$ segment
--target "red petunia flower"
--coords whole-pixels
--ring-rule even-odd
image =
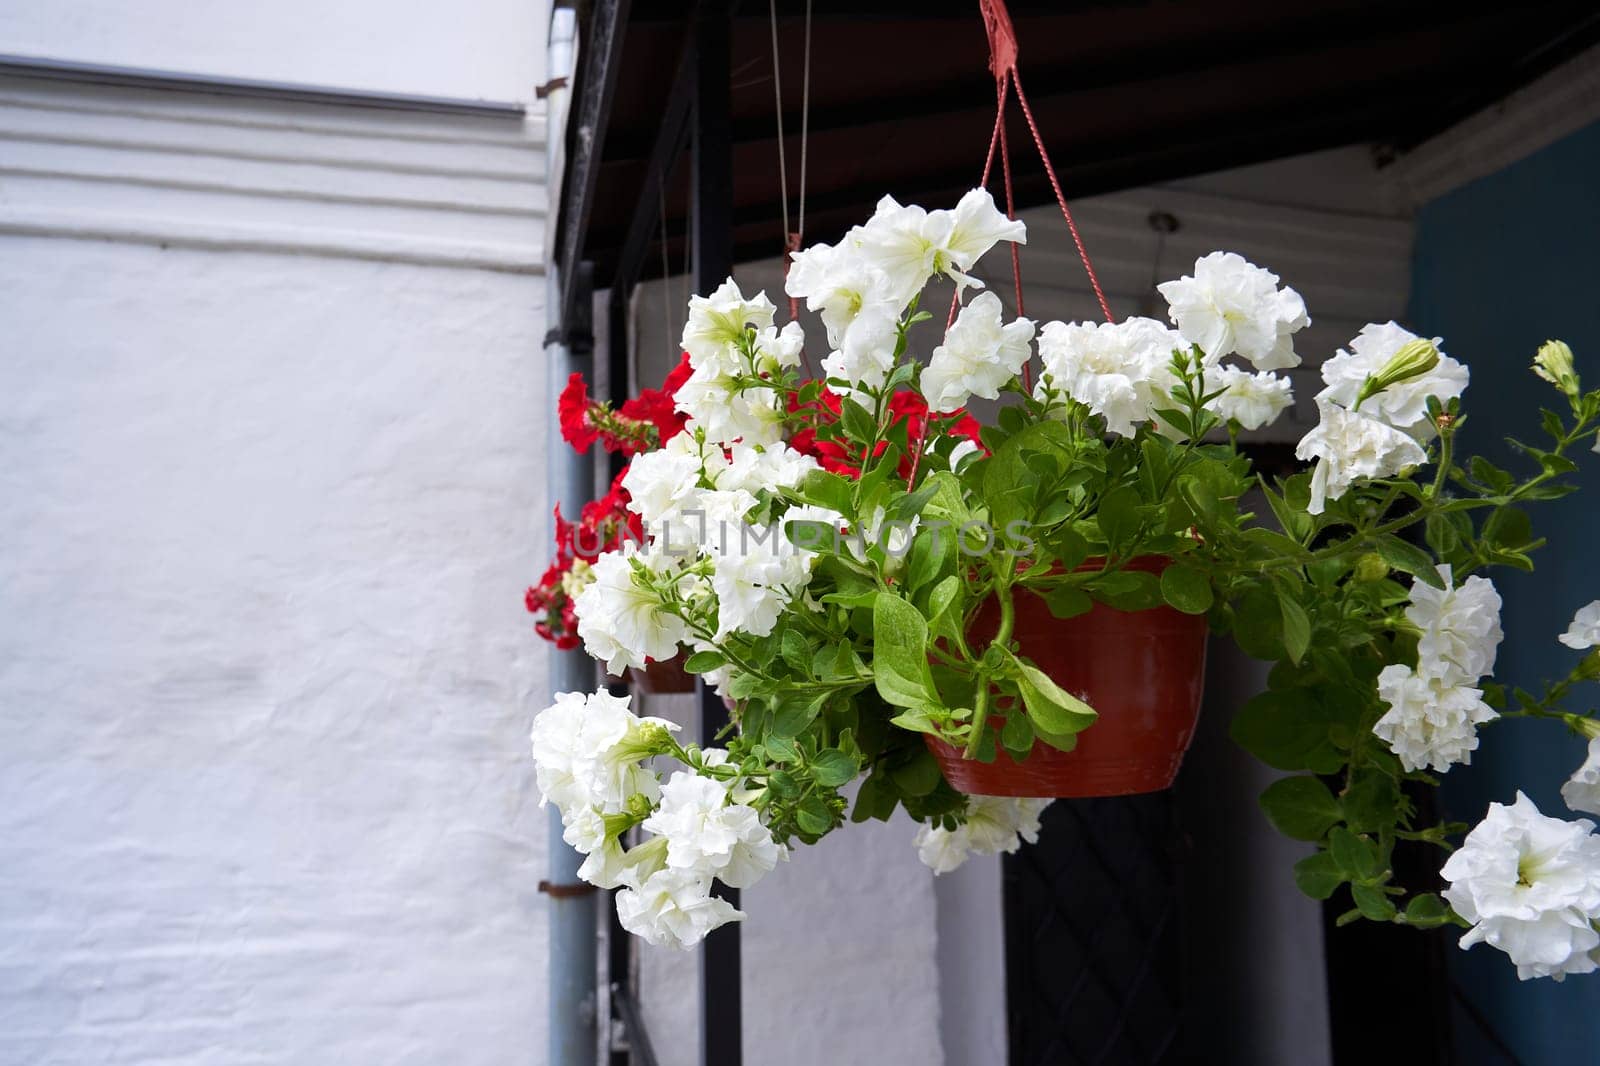
[[[586,383],[580,373],[574,372],[570,377],[558,400],[558,414],[563,437],[579,452],[583,452],[593,445],[599,434],[590,417],[591,410],[594,406],[589,397]]]
[[[790,446],[796,450],[814,457],[824,469],[851,478],[859,477],[862,457],[859,448],[834,439],[820,439],[816,427],[800,429],[791,437]],[[904,425],[909,445],[921,439],[929,416],[926,401],[912,390],[901,390],[889,399],[890,427]],[[796,392],[789,397],[790,412],[811,411],[815,423],[825,426],[836,424],[842,407],[841,397],[825,389],[816,402],[801,403]],[[979,438],[981,427],[977,420],[962,409],[949,414],[933,416],[933,421],[941,430],[970,440],[982,447]],[[912,463],[908,454],[902,457],[898,469],[901,477],[909,479]],[[887,442],[879,442],[873,457],[881,455],[887,448]],[[930,425],[926,431],[931,433],[935,427]]]
[[[663,391],[646,388],[636,397],[625,402],[618,411],[618,416],[640,426],[653,426],[655,430],[654,444],[658,447],[679,434],[687,420],[687,415],[677,412],[672,394]],[[646,434],[640,433],[635,437],[622,440],[618,449],[630,456],[644,450],[654,450],[643,447]]]
[[[662,385],[661,391],[670,396],[675,396],[680,387],[690,376],[692,372],[688,352],[683,352],[679,362],[667,376]]]

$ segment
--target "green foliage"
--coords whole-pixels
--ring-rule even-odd
[[[1262,793],[1259,802],[1264,812],[1276,828],[1287,836],[1300,840],[1319,840],[1341,818],[1341,806],[1322,782],[1313,777],[1298,776],[1277,780]]]
[[[954,824],[967,801],[945,781],[926,744],[934,736],[982,760],[1004,750],[1019,760],[1042,744],[1070,751],[1097,713],[1029,660],[1013,626],[1018,596],[1038,596],[1064,625],[1096,609],[1173,611],[1206,618],[1248,654],[1272,664],[1268,688],[1237,709],[1229,728],[1236,743],[1286,775],[1261,794],[1262,813],[1280,832],[1318,847],[1292,870],[1298,888],[1315,899],[1350,898],[1344,920],[1363,918],[1431,928],[1456,920],[1440,897],[1392,883],[1395,847],[1447,847],[1461,827],[1419,824],[1412,793],[1435,779],[1405,769],[1371,729],[1386,708],[1377,696],[1377,675],[1389,663],[1415,664],[1417,635],[1403,613],[1416,582],[1442,588],[1438,565],[1450,564],[1458,580],[1493,567],[1531,568],[1540,545],[1529,508],[1572,491],[1573,450],[1594,440],[1600,393],[1567,392],[1570,414],[1542,413],[1545,444],[1513,443],[1512,469],[1454,455],[1464,418],[1455,402],[1429,409],[1438,434],[1418,475],[1360,481],[1319,515],[1310,514],[1310,474],[1263,478],[1204,403],[1209,394],[1197,352],[1174,352],[1172,401],[1131,437],[1107,436],[1103,422],[1075,400],[1011,383],[996,423],[981,432],[987,453],[952,468],[949,420],[934,420],[921,440],[892,412],[895,390],[916,388],[919,370],[907,353],[902,325],[887,383],[843,399],[836,418],[816,419],[818,389],[791,381],[801,405],[790,417],[860,465],[860,477],[814,471],[795,490],[775,489],[759,501],[774,516],[793,504],[827,508],[857,532],[887,520],[916,524],[904,553],[879,544],[825,550],[812,567],[809,585],[766,635],[716,638],[714,622],[701,624],[689,671],[726,670],[738,722],[724,774],[743,782],[780,839],[814,840],[849,819],[886,819],[900,808],[919,821]],[[1559,709],[1570,685],[1600,677],[1600,656],[1539,696],[1487,684],[1486,697],[1511,715],[1582,720]],[[688,618],[676,586],[662,593]],[[840,791],[859,779],[852,807]]]

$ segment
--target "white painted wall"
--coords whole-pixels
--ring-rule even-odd
[[[544,1052],[544,827],[525,754],[527,725],[543,694],[545,647],[532,636],[519,597],[545,560],[541,161],[536,128],[12,82],[0,84],[0,711],[0,1063],[536,1063]]]
[[[542,82],[549,0],[139,0],[9,0],[0,6],[0,53],[255,79],[287,81],[343,88],[507,101],[533,101],[533,87]]]

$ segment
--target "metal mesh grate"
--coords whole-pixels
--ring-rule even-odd
[[[1004,860],[1005,916],[1011,1066],[1150,1066],[1186,1061],[1180,1048],[1181,964],[1172,800],[1169,793],[1120,798],[1059,801],[1046,810],[1039,842]]]

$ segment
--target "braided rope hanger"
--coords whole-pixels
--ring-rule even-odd
[[[1021,110],[1082,264],[1106,321],[1116,322],[1063,191],[1023,88],[1018,69],[1018,43],[1005,0],[978,0],[990,47],[989,69],[995,75],[997,99],[996,120],[980,184],[987,188],[997,148],[1001,157],[1008,218],[1016,218],[1008,146],[1004,119],[1009,90],[1014,87]],[[1012,244],[1012,255],[1019,316],[1023,312],[1020,273],[1020,259],[1017,246]]]
[[[1018,69],[1018,43],[1005,0],[978,0],[990,48],[989,68],[996,78],[996,117],[979,185],[987,189],[997,152],[1001,159],[1007,218],[1016,219],[1014,188],[1005,119],[1009,91],[1014,88],[1033,141],[1042,161],[1057,201],[1099,306],[1107,322],[1116,321],[1068,204],[1022,86]],[[1011,256],[1017,316],[1024,314],[1019,245],[1012,241]],[[929,417],[921,423],[913,450],[909,483],[914,484],[919,469]],[[960,291],[953,296],[946,326],[948,331],[958,314]],[[1023,372],[1024,387],[1031,387],[1031,369],[1024,363]]]

